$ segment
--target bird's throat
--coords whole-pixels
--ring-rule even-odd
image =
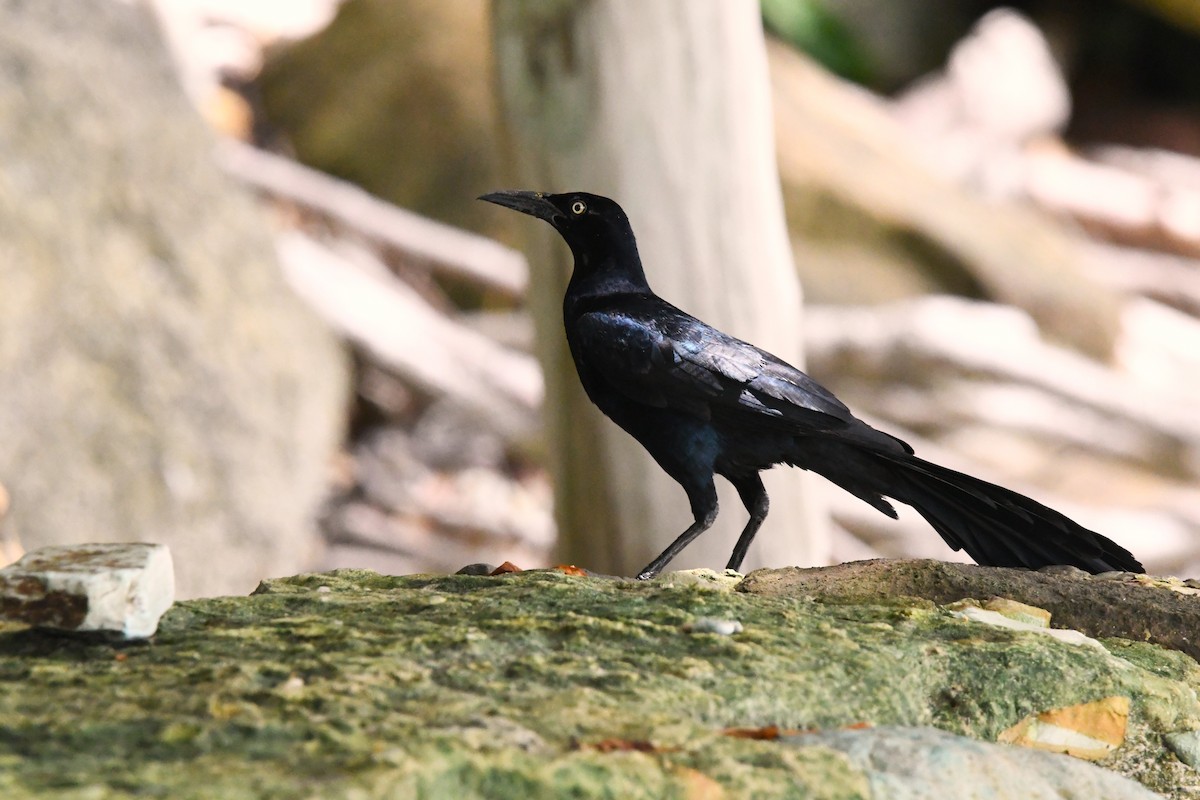
[[[578,296],[597,296],[611,294],[650,293],[650,289],[639,259],[635,251],[632,258],[627,257],[621,258],[606,255],[586,254],[576,254],[572,276],[568,286],[567,294]]]

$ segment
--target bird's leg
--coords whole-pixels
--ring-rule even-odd
[[[769,499],[758,472],[749,476],[731,480],[750,515],[749,519],[737,541],[725,569],[738,571],[757,532],[768,514],[769,508]]]
[[[718,513],[718,502],[715,487],[710,477],[706,486],[687,490],[695,521],[660,554],[638,574],[638,580],[646,580],[656,577],[671,560],[675,557],[694,539],[714,524]]]

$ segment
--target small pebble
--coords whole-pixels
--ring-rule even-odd
[[[736,620],[701,617],[683,625],[683,631],[690,633],[710,633],[723,636],[728,636],[743,632],[743,625]]]
[[[299,695],[305,687],[305,681],[300,676],[293,674],[277,688],[279,693],[285,696],[293,697]]]
[[[1182,762],[1195,769],[1200,769],[1200,731],[1182,731],[1165,734],[1164,740],[1168,747]]]
[[[480,562],[467,565],[458,570],[455,574],[460,575],[489,576],[496,568],[496,566]]]

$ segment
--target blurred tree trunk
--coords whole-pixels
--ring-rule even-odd
[[[749,0],[607,0],[594,2],[495,0],[494,33],[504,111],[516,155],[515,182],[522,188],[555,191],[584,190],[615,197],[630,215],[652,287],[675,304],[796,364],[800,359],[800,292],[790,256],[775,162],[764,42],[757,4]],[[552,231],[540,226],[533,250],[532,302],[547,379],[547,420],[564,557],[591,568],[629,574],[645,564],[692,521],[682,490],[625,434],[590,405],[580,389],[562,332],[561,298],[572,267],[569,251]],[[781,469],[765,477],[773,509],[744,566],[824,563],[830,556],[824,509],[798,471]],[[694,543],[672,566],[723,566],[747,516],[733,489],[718,480],[722,513],[714,529]]]

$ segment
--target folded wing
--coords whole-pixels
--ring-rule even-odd
[[[771,354],[710,327],[663,301],[643,306],[626,303],[619,309],[592,311],[582,315],[575,325],[582,361],[626,397],[646,405],[673,408],[708,420],[715,416],[751,425],[767,425],[773,428],[793,428],[798,433],[839,429],[860,423],[838,399],[804,373]]]

